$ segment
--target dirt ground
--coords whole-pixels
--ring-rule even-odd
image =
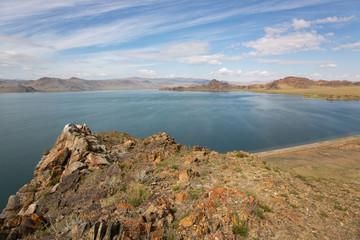
[[[256,155],[263,157],[272,167],[295,173],[304,176],[308,176],[318,178],[322,178],[338,180],[360,184],[360,135],[316,143],[281,149],[258,153]]]

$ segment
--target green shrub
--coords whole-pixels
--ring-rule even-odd
[[[202,189],[192,189],[188,192],[189,194],[189,196],[191,200],[195,200],[199,199],[201,192],[202,194]]]
[[[134,208],[138,207],[148,196],[148,190],[141,186],[135,186],[128,194],[127,199],[130,205]]]
[[[265,219],[265,217],[264,213],[261,209],[257,208],[255,211],[255,215],[259,217],[261,219]]]
[[[176,191],[180,189],[180,186],[178,185],[173,185],[172,188],[173,191]]]
[[[264,212],[271,212],[272,210],[269,206],[265,205],[258,204],[260,205],[258,206],[262,209],[263,209]]]
[[[243,236],[245,237],[248,236],[248,230],[247,226],[243,223],[242,224],[238,224],[233,226],[232,230],[233,234]]]

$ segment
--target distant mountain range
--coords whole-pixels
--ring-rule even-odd
[[[48,92],[71,91],[84,91],[107,90],[117,90],[140,89],[157,89],[166,86],[175,86],[180,84],[186,86],[208,83],[210,81],[205,79],[185,78],[142,78],[136,77],[111,80],[86,80],[73,77],[69,79],[52,78],[48,77],[44,77],[37,80],[17,80],[11,81],[6,79],[0,80],[0,92]]]
[[[273,89],[294,88],[299,88],[304,89],[318,86],[329,87],[335,87],[356,86],[360,86],[360,82],[353,82],[345,80],[335,80],[331,81],[323,80],[314,81],[307,78],[296,77],[290,76],[291,77],[286,77],[282,79],[276,80],[266,84],[259,84],[249,85],[248,88],[258,88]]]
[[[241,90],[264,89],[268,90],[283,89],[305,89],[318,86],[323,87],[335,87],[356,86],[360,86],[360,82],[352,82],[344,80],[338,81],[331,81],[321,80],[315,81],[307,78],[295,77],[290,76],[264,84],[248,84],[240,85],[236,84],[231,84],[228,82],[219,81],[215,79],[207,83],[200,85],[192,86],[184,87],[186,86],[168,87],[162,88],[159,90],[170,91],[220,91],[237,91]]]

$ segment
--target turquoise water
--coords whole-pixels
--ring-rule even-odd
[[[9,195],[15,193],[19,188],[32,179],[34,168],[45,150],[51,148],[66,123],[87,123],[93,132],[108,131],[114,130],[143,138],[159,132],[167,132],[178,142],[187,145],[200,145],[221,152],[235,150],[242,150],[254,152],[296,145],[352,135],[360,133],[360,102],[350,101],[303,100],[300,96],[258,94],[247,92],[214,93],[198,92],[160,92],[156,90],[144,90],[140,91],[108,91],[86,92],[44,93],[16,93],[0,94],[0,209],[5,206]]]

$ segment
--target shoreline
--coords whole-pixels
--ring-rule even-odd
[[[284,154],[289,153],[306,150],[324,147],[328,146],[333,144],[344,143],[356,140],[360,140],[360,135],[355,135],[347,137],[334,139],[330,140],[307,144],[299,145],[291,147],[282,148],[266,151],[252,153],[260,157],[267,157]]]

